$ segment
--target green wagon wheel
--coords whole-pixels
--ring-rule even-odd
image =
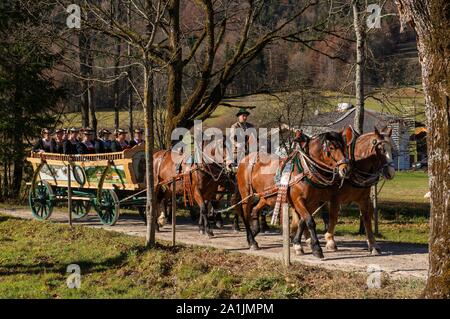
[[[100,201],[96,205],[97,213],[102,223],[106,225],[113,226],[117,221],[119,217],[120,209],[119,199],[116,194],[113,190],[102,190]]]
[[[32,211],[33,217],[39,220],[45,220],[49,218],[52,213],[54,205],[54,196],[52,188],[48,182],[41,180],[35,184],[35,188],[30,190],[29,197],[29,204]]]
[[[72,215],[74,219],[79,219],[85,217],[89,212],[91,208],[91,203],[88,201],[78,200],[76,200],[72,202]]]

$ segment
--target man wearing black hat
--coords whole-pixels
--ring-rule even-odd
[[[129,148],[129,144],[127,140],[126,139],[128,133],[127,131],[122,129],[118,129],[116,132],[116,138],[111,144],[111,151],[114,152],[120,152],[128,148]]]
[[[78,143],[76,147],[77,149],[77,153],[80,154],[95,154],[99,148],[96,144],[96,142],[94,139],[94,131],[93,129],[88,127],[83,129],[83,133],[84,137],[82,142]],[[103,151],[99,151],[100,154]]]
[[[63,154],[64,150],[64,137],[63,139],[64,134],[64,130],[62,129],[56,129],[54,135],[55,133],[55,137],[51,142],[51,152],[54,153]]]
[[[63,148],[63,152],[68,155],[73,154],[77,154],[77,145],[79,142],[78,138],[79,130],[78,128],[72,127],[69,131],[69,135],[68,139],[64,141]]]
[[[45,128],[41,130],[41,137],[33,147],[32,150],[34,152],[40,152],[38,153],[45,152],[51,152],[51,148],[52,140],[50,136],[50,131],[46,128]]]
[[[142,143],[144,143],[143,134],[143,130],[140,128],[138,128],[134,130],[134,138],[129,142],[130,147],[133,147]]]
[[[232,161],[230,158],[227,160],[228,166],[236,166],[239,164],[239,160],[245,155],[248,155],[249,151],[249,144],[256,141],[256,137],[251,133],[250,135],[246,134],[246,131],[255,127],[251,123],[247,122],[247,119],[250,114],[245,108],[240,108],[236,115],[238,117],[238,121],[231,126],[230,134],[232,149],[233,157]],[[245,149],[245,154],[238,154],[239,149]],[[244,145],[241,144],[239,140],[244,140]],[[242,134],[243,136],[238,136]],[[241,137],[241,139],[237,138]]]
[[[111,143],[112,143],[110,139],[111,132],[110,131],[106,129],[103,129],[99,131],[98,134],[99,140],[98,138],[99,143],[97,144],[101,144],[101,148],[105,154],[111,152]],[[96,152],[99,153],[99,151]]]

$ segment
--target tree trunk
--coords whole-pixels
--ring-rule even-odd
[[[364,53],[365,45],[365,29],[364,24],[360,15],[362,15],[361,11],[360,0],[353,0],[352,4],[354,29],[356,37],[356,57],[355,80],[355,85],[356,105],[354,119],[354,129],[359,134],[363,134],[364,116],[364,83],[365,51]],[[363,235],[365,232],[364,224],[362,216],[360,216],[359,234]]]
[[[120,57],[121,53],[121,41],[118,37],[115,40],[115,47],[116,51],[115,62],[114,75],[116,79],[114,83],[114,88],[113,86],[114,94],[114,123],[115,129],[118,129],[120,125],[120,116],[119,111],[120,97],[119,93],[120,87],[120,80],[117,78],[119,74]],[[119,0],[117,3],[115,18],[116,21],[120,21],[121,11],[121,1]]]
[[[167,109],[166,122],[169,126],[165,132],[166,136],[166,142],[170,147],[170,138],[172,131],[177,125],[177,121],[172,118],[176,117],[179,114],[181,107],[182,75],[183,77],[182,53],[180,41],[180,0],[171,0],[168,9],[170,20],[169,44],[173,53],[175,52],[170,62],[167,67],[168,76],[167,99]]]
[[[365,27],[360,15],[362,15],[360,8],[360,0],[354,0],[352,3],[354,23],[354,27],[356,38],[356,58],[355,81],[356,107],[355,111],[354,124],[354,128],[358,134],[363,134],[364,114],[364,85],[365,51],[364,53],[365,45]]]
[[[450,39],[449,33],[450,23],[449,6],[447,0],[399,0],[397,3],[402,21],[407,22],[416,30],[420,62],[422,67],[422,80],[426,102],[428,161],[429,185],[431,196],[429,251],[429,263],[428,278],[424,294],[425,298],[450,298],[450,175],[450,133],[449,129],[450,123],[450,51],[449,47]]]
[[[119,102],[120,97],[119,94],[119,89],[120,91],[119,83],[120,79],[115,79],[113,90],[114,90],[114,123],[115,129],[118,129],[120,125]],[[118,69],[120,62],[121,47],[120,40],[117,39],[116,46],[116,56],[114,74],[115,78],[118,78],[117,77],[119,73]]]
[[[20,191],[22,183],[23,172],[24,160],[22,155],[20,158],[18,158],[19,154],[23,154],[19,153],[15,155],[14,164],[13,177],[12,188],[12,192],[11,197],[16,198],[18,198],[20,194]]]
[[[128,69],[127,94],[128,100],[129,126],[129,132],[133,132],[134,128],[133,113],[133,89],[131,85],[130,81],[132,81],[132,69],[130,66]],[[127,8],[127,26],[130,30],[131,22],[131,5],[132,5],[131,1],[130,1]],[[131,63],[131,46],[128,42],[127,47],[127,51],[128,63]]]
[[[82,117],[81,126],[85,127],[89,126],[89,98],[88,94],[89,88],[89,82],[85,79],[89,77],[88,58],[88,51],[90,48],[90,40],[88,36],[85,31],[81,31],[79,35],[79,58],[80,66],[81,86],[82,91],[81,98],[81,113]]]
[[[153,157],[154,141],[153,118],[154,109],[153,98],[153,77],[151,67],[147,62],[144,72],[143,87],[143,103],[144,119],[145,141],[146,169],[146,181],[147,189],[146,193],[147,197],[146,206],[147,225],[146,234],[146,247],[154,247],[155,243],[156,221],[156,199],[154,195]],[[146,59],[145,53],[143,58]]]
[[[97,130],[96,108],[94,98],[94,89],[93,84],[91,81],[89,84],[88,94],[89,108],[89,109],[91,121],[91,128],[93,129],[95,134],[96,134]]]
[[[128,84],[128,106],[129,122],[128,127],[129,125],[129,132],[133,132],[134,128],[133,109],[133,90],[130,84]]]
[[[9,187],[8,179],[9,161],[6,159],[4,159],[3,166],[4,171],[3,180],[3,198],[5,201],[8,197],[9,199],[9,191],[8,193]]]

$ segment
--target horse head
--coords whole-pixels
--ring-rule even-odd
[[[341,132],[329,132],[323,133],[318,136],[317,142],[310,143],[310,154],[314,157],[318,157],[321,162],[332,169],[337,169],[340,177],[343,178],[347,178],[350,172],[350,166],[349,161],[346,155],[346,144],[350,143],[353,139],[353,132],[351,128],[347,128]],[[348,140],[349,142],[343,142]],[[345,135],[347,139],[344,138]],[[316,156],[312,155],[316,154]]]
[[[393,179],[395,175],[394,163],[392,153],[392,142],[391,138],[392,132],[392,128],[384,127],[380,133],[375,126],[374,132],[377,136],[377,141],[375,144],[375,139],[372,140],[372,145],[374,145],[374,151],[376,152],[377,156],[381,160],[382,168],[381,172],[382,172],[384,178],[389,179]]]
[[[362,136],[361,143],[357,143],[358,147],[359,158],[371,158],[372,156],[375,161],[374,166],[374,170],[380,170],[384,178],[388,180],[394,178],[395,172],[392,153],[392,140],[391,142],[392,129],[387,127],[383,128],[381,132],[374,126],[374,132],[367,133]]]

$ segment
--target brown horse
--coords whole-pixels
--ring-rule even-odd
[[[353,202],[357,203],[360,209],[367,235],[368,248],[372,255],[378,255],[381,251],[375,240],[372,230],[371,219],[373,215],[373,208],[370,198],[370,190],[371,186],[378,182],[380,174],[386,179],[392,179],[395,174],[395,170],[393,166],[391,138],[392,129],[388,128],[383,129],[380,134],[376,127],[374,132],[367,133],[358,137],[355,142],[354,150],[348,150],[349,157],[352,161],[352,170],[348,178],[340,189],[333,187],[329,188],[323,194],[324,201],[329,201],[329,211],[330,215],[328,228],[325,236],[326,242],[326,248],[331,251],[337,250],[337,246],[334,239],[334,233],[339,213],[339,208],[341,204],[349,204]],[[299,244],[302,231],[305,226],[302,221],[297,230],[294,240],[294,244]]]
[[[194,203],[200,208],[199,225],[199,233],[206,234],[210,237],[214,235],[208,219],[209,214],[208,207],[209,201],[216,199],[216,194],[219,186],[227,176],[223,161],[217,161],[212,158],[205,160],[205,153],[202,154],[199,163],[187,163],[185,159],[179,166],[175,162],[181,157],[170,150],[165,150],[154,153],[154,159],[155,191],[157,198],[157,202],[160,204],[164,202],[169,203],[171,200],[173,179],[176,178],[176,185],[177,195],[183,195],[186,201],[190,205]],[[212,157],[216,153],[212,150]],[[177,170],[180,165],[181,172]],[[189,183],[185,182],[189,179]]]
[[[328,176],[328,182],[334,183],[336,174],[345,179],[350,170],[345,153],[344,135],[349,146],[353,137],[353,131],[350,127],[340,133],[332,132],[327,132],[311,138],[307,143],[306,147],[309,151],[309,157],[300,161],[304,164],[295,165],[291,175],[291,180],[287,193],[287,199],[290,205],[294,207],[296,212],[305,220],[312,237],[311,244],[314,257],[324,258],[318,241],[314,221],[311,214],[319,205],[323,189],[312,187],[310,183],[325,183],[324,179],[317,176],[320,174],[324,175],[325,171],[333,176]],[[280,166],[279,158],[275,155],[264,153],[251,153],[242,160],[237,171],[237,182],[242,204],[238,206],[242,218],[247,232],[247,241],[250,249],[259,249],[258,245],[255,239],[260,230],[259,219],[259,212],[265,205],[274,207],[278,191],[274,181],[275,174]],[[305,169],[305,161],[312,161],[316,174],[304,174],[301,170]],[[257,195],[259,200],[253,207],[253,201]]]

